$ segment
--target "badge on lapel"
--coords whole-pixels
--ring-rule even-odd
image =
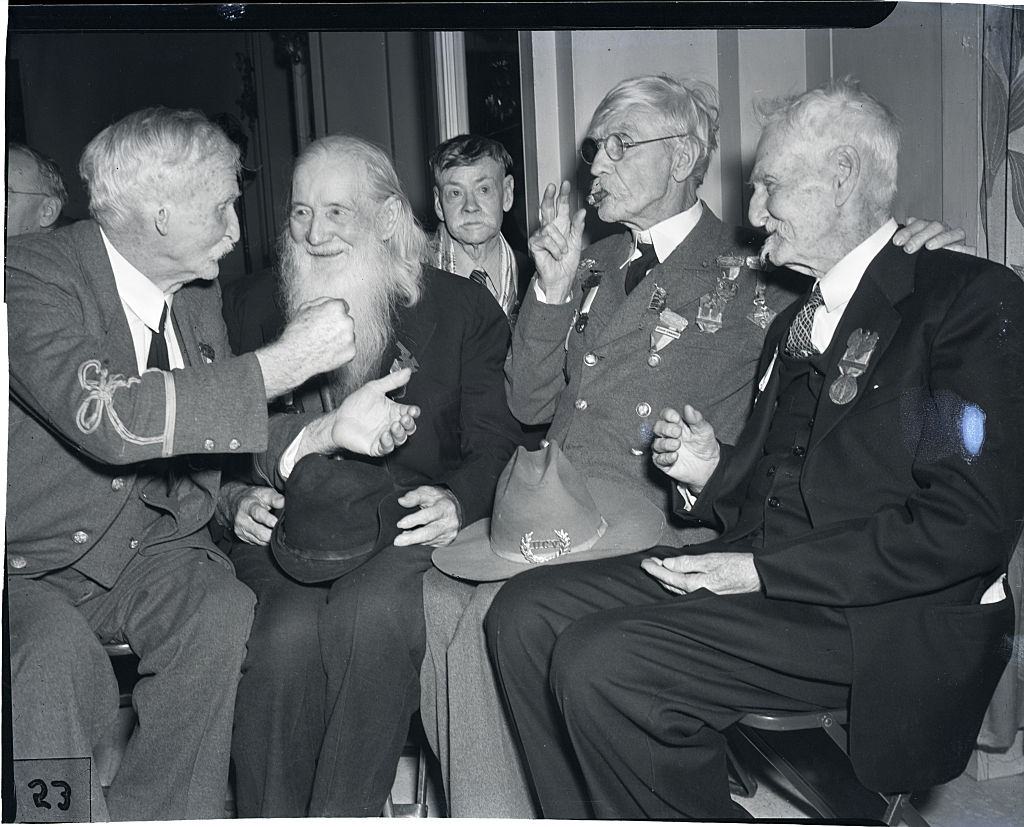
[[[829,397],[832,402],[838,405],[845,405],[852,401],[857,395],[859,388],[856,380],[866,369],[879,338],[877,333],[858,328],[849,336],[846,350],[839,362],[840,375],[830,386]]]
[[[210,364],[214,362],[216,357],[215,351],[213,347],[206,343],[200,342],[198,348],[202,357],[207,364]]]
[[[389,370],[389,374],[397,372],[405,368],[409,368],[413,374],[418,371],[419,365],[415,357],[409,349],[400,341],[395,341],[399,354],[394,360]],[[390,394],[391,398],[396,399],[400,399],[404,397],[407,385],[404,385]]]

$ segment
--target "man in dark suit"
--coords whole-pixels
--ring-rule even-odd
[[[19,820],[39,820],[56,806],[69,818],[148,820],[223,816],[234,698],[254,601],[208,534],[224,457],[264,449],[275,427],[267,418],[266,401],[352,359],[353,323],[342,300],[327,300],[300,309],[279,340],[245,357],[232,358],[220,312],[217,261],[237,242],[238,150],[220,130],[198,113],[158,108],[136,112],[101,132],[87,147],[80,162],[94,220],[13,240],[8,249],[6,294],[10,326],[10,388],[7,547],[14,769]],[[293,454],[346,449],[379,454],[391,449],[413,426],[410,410],[370,387],[346,411],[310,420]],[[133,701],[140,720],[105,800],[92,762],[94,747],[113,732],[118,704],[116,680],[102,643],[128,643],[141,661]],[[38,789],[38,778],[61,781],[67,798]]]
[[[289,316],[306,301],[344,296],[355,320],[356,356],[341,370],[322,373],[293,394],[292,404],[298,410],[331,410],[369,379],[403,367],[413,371],[401,402],[420,406],[417,435],[387,460],[394,485],[407,491],[398,502],[412,512],[399,520],[396,541],[351,572],[323,585],[303,585],[285,576],[265,546],[278,519],[273,510],[301,508],[287,488],[288,442],[303,425],[298,416],[293,431],[274,441],[258,465],[265,487],[237,486],[223,510],[242,540],[231,552],[239,575],[257,594],[258,604],[238,695],[233,749],[240,816],[378,816],[389,792],[412,715],[419,703],[418,671],[424,649],[422,573],[431,567],[431,549],[451,542],[460,526],[489,515],[497,478],[516,445],[519,431],[504,398],[502,367],[510,332],[498,305],[481,285],[423,264],[428,240],[417,224],[389,158],[379,148],[352,136],[329,136],[312,143],[297,160],[293,178],[288,230],[282,242],[281,273],[285,312]]]
[[[513,162],[507,150],[497,141],[478,135],[459,135],[442,143],[432,151],[428,160],[433,179],[434,210],[440,223],[431,242],[431,261],[436,267],[477,281],[489,290],[508,318],[515,320],[520,300],[533,274],[532,262],[524,252],[514,249],[501,232],[504,217],[512,207],[514,199],[514,179],[511,173]]]
[[[68,200],[68,194],[58,165],[51,159],[22,144],[12,142],[7,144],[7,208],[5,234],[8,239],[24,233],[47,231],[59,225],[62,211]]]
[[[751,222],[768,230],[765,256],[816,278],[810,297],[779,316],[769,330],[758,366],[759,398],[735,448],[718,443],[711,423],[692,407],[664,411],[655,427],[654,462],[679,483],[677,512],[722,531],[721,538],[685,550],[662,546],[617,560],[539,569],[515,578],[498,594],[484,626],[543,815],[566,817],[733,819],[745,814],[729,797],[722,731],[751,709],[803,711],[850,705],[851,759],[866,786],[886,792],[919,789],[954,778],[965,765],[992,690],[1006,662],[1014,609],[1001,581],[1024,510],[1024,427],[1019,369],[1024,357],[1024,287],[1001,265],[945,251],[905,255],[891,246],[899,134],[892,113],[854,87],[841,83],[768,106],[752,179]]]

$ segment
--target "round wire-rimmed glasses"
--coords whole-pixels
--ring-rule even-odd
[[[587,137],[582,141],[579,152],[583,161],[589,165],[593,163],[602,146],[611,161],[620,161],[624,156],[625,150],[640,145],[677,138],[687,137],[688,133],[677,134],[642,140],[634,140],[627,135],[620,133],[613,133],[602,139]]]

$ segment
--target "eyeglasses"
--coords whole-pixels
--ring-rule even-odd
[[[35,191],[24,191],[7,188],[7,195],[15,194],[28,195],[35,195],[39,196],[50,197],[51,195],[50,193]]]
[[[591,166],[597,156],[598,152],[602,146],[611,161],[620,161],[624,156],[625,150],[635,146],[677,138],[687,137],[688,133],[666,136],[650,139],[636,141],[621,133],[613,133],[600,140],[588,137],[583,140],[580,147],[580,155],[584,162]]]

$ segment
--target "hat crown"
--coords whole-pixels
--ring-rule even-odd
[[[604,534],[607,524],[585,483],[583,476],[572,466],[555,441],[550,441],[542,451],[529,452],[521,445],[498,480],[491,523],[490,544],[494,553],[506,559],[522,562],[541,562],[567,553],[589,549]]]

